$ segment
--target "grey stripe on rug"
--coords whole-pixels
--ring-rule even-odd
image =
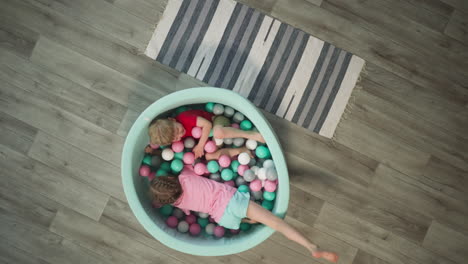
[[[263,14],[247,6],[231,0],[169,0],[167,7],[147,47],[145,54],[161,63],[188,74],[213,86],[234,90],[261,108],[326,137],[332,137],[348,102],[364,64],[364,60],[302,31]]]

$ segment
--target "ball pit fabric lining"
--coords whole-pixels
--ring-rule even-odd
[[[138,169],[144,154],[142,150],[149,142],[147,131],[148,125],[154,117],[167,112],[180,106],[210,102],[214,102],[229,106],[245,114],[247,118],[251,120],[265,139],[271,151],[279,176],[279,182],[276,202],[272,212],[279,217],[284,217],[288,208],[289,196],[289,181],[287,167],[283,153],[277,137],[269,123],[260,111],[246,99],[234,92],[224,89],[209,87],[185,89],[168,95],[150,105],[137,119],[128,133],[123,150],[121,166],[122,180],[124,191],[131,209],[139,222],[151,235],[164,244],[176,250],[189,254],[205,256],[216,256],[234,254],[250,249],[267,239],[275,231],[264,225],[254,227],[247,233],[227,238],[200,237],[192,237],[188,234],[180,233],[175,229],[168,228],[164,221],[152,206],[145,190],[144,182],[138,174]]]

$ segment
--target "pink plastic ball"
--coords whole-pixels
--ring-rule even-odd
[[[215,223],[215,221],[210,215],[209,218],[208,218],[210,223]]]
[[[224,227],[220,226],[216,226],[214,229],[214,234],[216,237],[220,237],[219,238],[224,236],[225,232],[225,231]]]
[[[195,159],[195,157],[194,153],[190,152],[186,152],[185,154],[184,152],[183,160],[185,164],[190,165],[194,163]]]
[[[190,225],[189,230],[190,234],[195,236],[197,235],[201,232],[201,228],[199,224],[198,223],[194,223]]]
[[[153,149],[158,149],[159,147],[159,145],[155,144],[151,144],[150,142],[150,147]]]
[[[200,163],[195,164],[194,168],[194,172],[198,175],[204,175],[207,170],[207,169],[205,164],[200,162]]]
[[[172,143],[172,150],[177,153],[178,152],[182,152],[184,149],[184,143],[181,141],[177,141]]]
[[[149,166],[146,165],[142,165],[140,168],[139,172],[141,176],[146,177],[150,174],[151,170]]]
[[[192,136],[197,139],[201,137],[202,133],[202,129],[199,127],[193,127],[192,131],[190,132],[192,132]]]
[[[240,233],[240,229],[230,229],[231,234],[235,235]]]
[[[237,171],[239,175],[243,176],[244,172],[249,169],[248,165],[240,165],[239,164],[238,169]]]
[[[252,181],[249,186],[251,191],[256,192],[260,191],[262,187],[262,183],[261,180],[257,179],[253,181]]]
[[[204,148],[207,153],[212,153],[216,151],[217,149],[216,143],[213,141],[209,141],[205,144]]]
[[[276,183],[273,181],[271,181],[267,180],[266,182],[265,180],[264,187],[265,191],[269,192],[273,192],[275,191],[277,187],[277,183]]]
[[[231,124],[231,127],[239,129],[240,127],[240,125],[236,123],[232,123],[234,124]]]
[[[148,175],[149,182],[150,181],[152,181],[155,177],[156,172],[152,171],[154,172],[150,172]]]
[[[189,225],[195,223],[196,223],[197,219],[196,221],[196,216],[192,214],[189,214],[191,215],[187,215],[185,218],[185,220]]]
[[[166,221],[166,224],[171,228],[176,228],[178,224],[178,219],[174,216],[169,216]]]
[[[231,164],[231,160],[229,156],[227,155],[221,155],[218,160],[220,166],[224,168],[230,167],[228,166]]]
[[[232,187],[235,187],[235,182],[232,180],[224,182],[224,184],[228,185]]]

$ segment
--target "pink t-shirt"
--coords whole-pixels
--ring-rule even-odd
[[[232,187],[195,174],[192,167],[190,165],[186,165],[178,177],[183,190],[183,192],[181,196],[173,205],[183,210],[186,214],[190,214],[189,210],[205,213],[207,213],[217,222],[219,222],[231,198],[238,189]]]

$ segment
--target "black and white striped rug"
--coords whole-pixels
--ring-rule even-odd
[[[249,7],[231,0],[169,0],[167,7],[147,47],[145,54],[155,60],[201,80],[212,86],[230,89],[251,100],[254,104],[263,109],[327,137],[332,137],[364,64],[364,60],[352,54],[307,34],[302,31],[263,14]]]

